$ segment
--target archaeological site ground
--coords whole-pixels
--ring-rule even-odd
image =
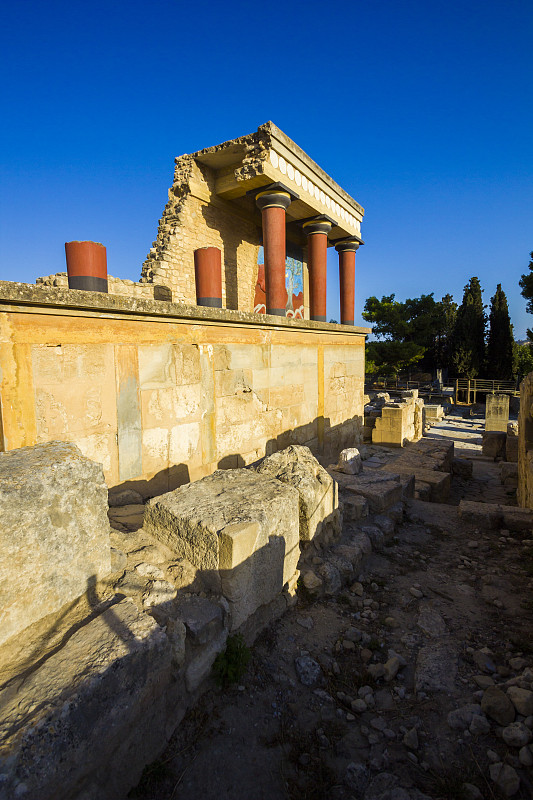
[[[494,384],[471,401],[445,389],[365,386],[365,340],[371,329],[354,325],[354,300],[363,208],[276,126],[268,122],[252,134],[177,158],[169,197],[137,282],[109,276],[104,245],[93,242],[66,243],[67,271],[41,277],[35,285],[0,281],[0,800],[235,800],[495,800],[533,797],[533,373],[517,388]],[[326,322],[327,247],[338,253],[341,323]]]

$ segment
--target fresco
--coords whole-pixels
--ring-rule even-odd
[[[285,285],[287,294],[286,309],[286,317],[304,319],[303,274],[303,268],[302,253],[295,250],[287,253],[285,265]],[[255,313],[266,313],[266,290],[265,283],[264,250],[261,245],[258,254],[258,276],[255,289],[254,308]]]

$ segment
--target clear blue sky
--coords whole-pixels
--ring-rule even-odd
[[[65,270],[64,241],[90,238],[107,244],[109,274],[138,279],[171,185],[174,157],[247,133],[270,118],[304,149],[367,210],[361,233],[367,244],[357,254],[357,317],[367,296],[395,293],[399,300],[434,291],[436,299],[449,292],[460,302],[464,285],[473,274],[480,278],[486,304],[500,281],[507,294],[517,339],[533,324],[518,289],[519,275],[526,271],[533,242],[533,3],[529,0],[352,0],[348,2],[179,2],[175,0],[83,2],[21,0],[4,6],[0,37],[4,77],[0,134],[2,171],[0,203],[0,278],[33,282],[37,276]],[[338,318],[338,285],[335,254],[331,252],[328,315]]]

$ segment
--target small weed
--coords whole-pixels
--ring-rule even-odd
[[[213,671],[215,679],[218,685],[225,688],[241,679],[245,672],[251,656],[250,649],[247,647],[241,634],[238,634],[228,637],[225,650],[217,656],[213,665]]]
[[[521,601],[520,606],[523,610],[533,611],[533,598],[532,598]]]
[[[374,652],[380,651],[382,649],[382,645],[377,637],[372,637],[367,645],[368,649]]]

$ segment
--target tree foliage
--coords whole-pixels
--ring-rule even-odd
[[[514,373],[521,379],[533,371],[533,347],[528,344],[518,345],[520,344],[515,343],[514,348]]]
[[[457,307],[450,294],[439,302],[434,300],[433,294],[423,295],[417,298],[408,298],[404,303],[395,299],[395,294],[378,298],[374,296],[367,298],[362,317],[373,325],[373,333],[380,341],[367,343],[367,365],[377,371],[389,373],[397,373],[417,364],[422,368],[431,371],[438,367],[447,367],[448,345]]]
[[[513,345],[514,341],[513,330],[508,310],[507,297],[498,283],[495,294],[491,299],[491,304],[489,316],[489,330],[487,348],[487,373],[492,377],[502,380],[510,380],[513,376]]]
[[[451,363],[453,371],[459,377],[475,378],[483,371],[485,360],[485,340],[486,318],[482,298],[482,291],[478,277],[472,277],[469,282],[464,288],[463,300],[457,311],[453,333],[451,352]]]
[[[533,250],[530,254],[530,261],[528,266],[529,272],[522,274],[519,282],[522,296],[528,301],[526,307],[527,312],[533,314]],[[533,331],[528,328],[527,335],[529,340],[533,342]]]
[[[392,340],[387,340],[383,341],[375,341],[369,342],[366,348],[366,370],[368,373],[379,372],[387,375],[396,374],[409,368],[421,360],[424,354],[424,348],[412,342],[400,342]]]

